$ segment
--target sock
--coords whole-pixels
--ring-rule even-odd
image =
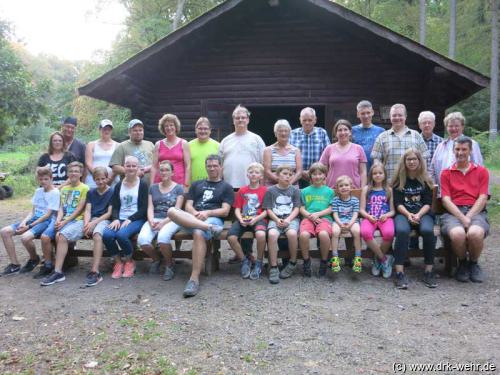
[[[338,257],[338,252],[332,252],[332,257]]]
[[[62,270],[56,268],[53,270],[57,273],[61,273],[62,275]]]
[[[361,257],[361,250],[355,250],[355,256],[357,257]]]

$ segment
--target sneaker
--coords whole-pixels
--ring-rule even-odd
[[[381,270],[381,263],[380,263],[378,258],[376,257],[374,257],[372,263],[371,271],[372,275],[377,277],[380,276]]]
[[[36,259],[29,259],[23,267],[21,268],[20,273],[27,273],[33,271],[33,269],[40,263],[40,259],[37,255]]]
[[[118,279],[122,277],[124,269],[124,267],[123,263],[115,263],[113,267],[113,271],[111,277],[114,279]]]
[[[278,284],[280,281],[280,272],[278,268],[276,267],[272,267],[269,272],[269,282],[272,284]]]
[[[303,275],[306,277],[310,277],[312,276],[311,263],[311,259],[309,258],[310,259],[304,260],[303,265]]]
[[[132,260],[127,260],[124,264],[123,268],[123,272],[122,277],[125,278],[130,278],[134,276],[135,270],[135,262]]]
[[[455,274],[455,278],[457,281],[464,282],[468,282],[470,278],[470,274],[468,262],[463,262],[459,263],[458,267]]]
[[[101,282],[103,279],[102,275],[98,272],[89,272],[86,277],[86,286],[89,287],[94,286]]]
[[[10,264],[5,267],[3,272],[2,273],[3,276],[8,276],[12,275],[19,274],[21,269],[20,265]]]
[[[44,278],[50,275],[53,271],[54,270],[53,267],[48,267],[44,265],[40,267],[38,273],[33,276],[34,279],[39,279]]]
[[[321,278],[325,276],[326,276],[327,270],[327,261],[325,261],[321,260],[320,262],[318,274],[318,277]]]
[[[214,240],[215,239],[218,240],[224,228],[221,226],[213,224],[211,224],[209,230]]]
[[[284,279],[288,278],[292,276],[295,270],[296,266],[296,264],[292,264],[291,262],[288,262],[286,266],[281,270],[279,274],[279,278]]]
[[[330,260],[330,267],[332,271],[333,272],[337,273],[338,272],[341,270],[340,264],[340,260],[338,256],[333,256]]]
[[[256,260],[255,264],[250,274],[249,278],[252,280],[258,280],[262,271],[262,260]]]
[[[151,275],[160,274],[160,270],[161,262],[159,261],[153,261],[150,265],[148,274],[149,273]]]
[[[187,283],[183,293],[183,297],[185,298],[192,297],[197,295],[199,291],[199,283],[193,280],[189,280]]]
[[[386,255],[386,261],[381,264],[382,274],[383,278],[388,279],[391,277],[392,273],[393,265],[394,261],[394,257],[391,255]]]
[[[422,280],[425,285],[430,288],[436,288],[437,286],[437,284],[434,272],[432,271],[425,271]]]
[[[51,275],[45,278],[40,284],[42,286],[47,286],[52,285],[59,282],[65,281],[65,275],[62,273],[56,272],[54,271]]]
[[[175,274],[174,266],[172,265],[168,265],[166,266],[165,267],[165,272],[164,270],[163,280],[168,281],[172,280],[174,278]]]
[[[408,280],[405,274],[401,272],[397,272],[399,273],[396,273],[395,285],[397,289],[405,289],[405,291],[408,287]]]
[[[470,264],[469,271],[470,275],[470,279],[471,281],[476,283],[480,283],[484,282],[485,278],[485,277],[484,273],[479,265],[480,264],[475,263],[474,264]]]
[[[361,273],[362,271],[362,258],[359,256],[355,256],[353,262],[352,270],[356,273]]]
[[[242,278],[245,279],[249,278],[250,277],[251,269],[251,260],[245,256],[243,260],[241,262],[241,266],[240,273]]]

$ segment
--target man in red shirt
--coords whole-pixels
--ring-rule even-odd
[[[441,172],[441,188],[442,202],[447,211],[441,218],[441,231],[450,238],[452,247],[459,260],[459,265],[455,277],[459,281],[466,283],[469,279],[474,282],[483,282],[485,278],[483,272],[478,264],[478,260],[484,247],[484,238],[488,235],[489,225],[485,208],[488,198],[488,190],[489,174],[486,168],[475,164],[469,161],[472,148],[472,139],[461,135],[454,142],[454,151],[456,163]]]

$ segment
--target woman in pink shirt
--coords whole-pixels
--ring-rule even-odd
[[[190,184],[191,168],[191,160],[188,142],[176,136],[180,131],[181,124],[177,116],[173,114],[165,114],[159,121],[158,129],[166,137],[155,144],[155,149],[153,155],[153,161],[151,169],[151,174],[154,183],[159,183],[161,178],[158,172],[158,164],[165,160],[170,161],[173,166],[173,173],[172,180],[177,183],[184,186],[186,191]]]
[[[352,126],[349,121],[341,119],[335,125],[332,132],[332,137],[336,142],[326,147],[321,156],[320,162],[328,168],[327,178],[326,182],[329,187],[334,188],[338,177],[342,175],[347,175],[353,180],[354,188],[359,189],[366,185],[367,173],[366,169],[367,161],[366,156],[361,146],[351,142],[352,136]]]

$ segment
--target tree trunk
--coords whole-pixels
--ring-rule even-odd
[[[490,97],[490,133],[489,131],[490,140],[495,140],[497,135],[498,127],[497,128],[498,90],[498,74],[499,70],[498,63],[499,65],[498,54],[498,0],[491,0],[492,19],[491,24],[492,41],[491,62],[491,74]]]
[[[450,21],[449,42],[449,56],[452,60],[453,59],[455,58],[456,36],[456,0],[450,0]]]
[[[426,0],[420,0],[419,5],[419,15],[420,13],[419,20],[419,40],[420,44],[425,45],[426,35]]]
[[[174,20],[173,21],[173,30],[176,30],[178,27],[182,18],[186,1],[187,0],[177,0],[177,7]]]

